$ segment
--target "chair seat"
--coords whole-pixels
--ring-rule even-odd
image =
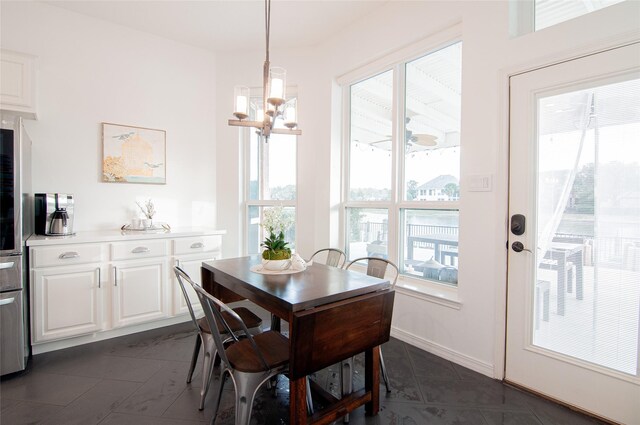
[[[268,331],[252,337],[263,355],[270,369],[286,364],[289,360],[289,340],[279,332],[272,331]],[[234,343],[225,351],[232,367],[239,371],[253,373],[260,372],[265,370],[264,365],[254,349],[251,347],[251,343],[247,338]]]
[[[259,327],[262,323],[262,319],[250,310],[244,307],[239,307],[232,309],[238,314],[245,324],[248,329]],[[234,319],[228,312],[222,312],[224,319],[229,325],[233,332],[239,331],[242,329],[241,324]],[[203,332],[212,334],[205,316],[197,320],[199,327]],[[220,324],[218,324],[218,329],[221,334],[227,333],[227,330]]]

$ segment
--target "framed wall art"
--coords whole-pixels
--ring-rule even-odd
[[[103,153],[103,167],[102,180],[106,182],[114,182],[160,184],[166,184],[166,131],[153,129],[106,123],[102,123]]]

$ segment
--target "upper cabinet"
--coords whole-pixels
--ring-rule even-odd
[[[35,65],[36,57],[29,55],[1,49],[0,54],[0,60],[1,64],[0,73],[0,110],[10,112],[31,119],[37,119],[36,108],[36,86]]]

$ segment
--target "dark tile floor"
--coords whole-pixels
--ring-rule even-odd
[[[200,364],[191,384],[185,383],[195,336],[189,323],[164,328],[35,356],[24,373],[3,378],[0,384],[0,425],[32,424],[171,425],[201,424],[210,421],[212,414],[210,406],[203,411],[197,411],[200,386]],[[596,424],[600,422],[555,404],[520,391],[392,338],[383,348],[393,391],[387,395],[381,385],[381,412],[375,417],[365,417],[363,407],[351,414],[351,424],[424,424],[523,425]],[[279,376],[277,395],[264,389],[259,392],[253,407],[252,424],[288,424],[288,380]],[[227,382],[216,424],[233,424],[234,416],[233,384]],[[336,395],[339,389],[337,368],[331,367],[316,374],[313,378]],[[356,358],[355,387],[362,387],[362,359]],[[213,384],[206,405],[211,406],[218,381]]]

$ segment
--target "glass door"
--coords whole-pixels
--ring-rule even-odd
[[[511,229],[509,253],[506,376],[507,380],[608,419],[625,423],[640,423],[639,337],[640,291],[640,47],[635,44],[511,77],[510,194]]]

